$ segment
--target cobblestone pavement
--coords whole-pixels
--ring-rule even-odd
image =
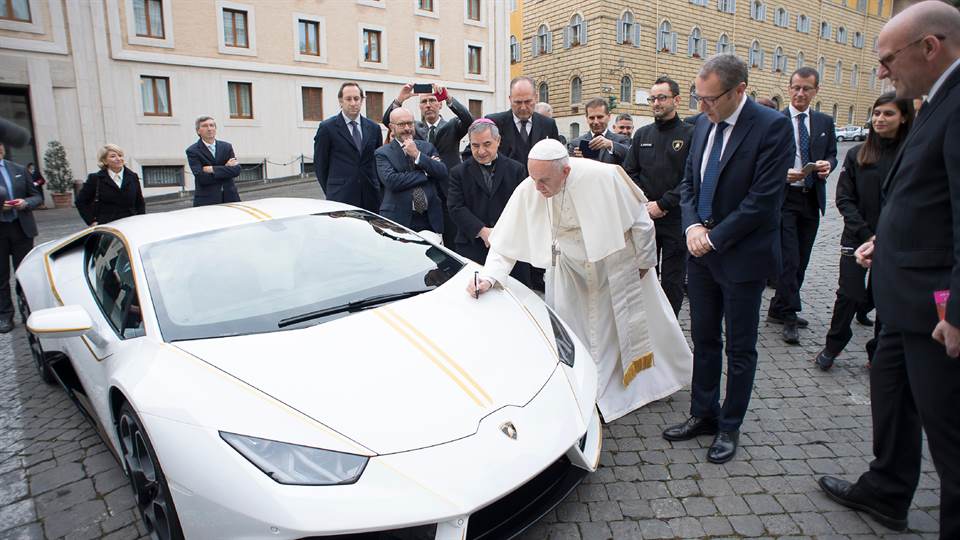
[[[801,346],[784,345],[779,336],[780,327],[761,322],[759,344],[760,359],[750,410],[742,429],[740,452],[732,462],[717,466],[704,461],[709,437],[675,444],[659,437],[664,426],[685,419],[690,399],[688,390],[652,404],[607,426],[600,469],[523,537],[527,540],[741,537],[820,538],[937,538],[939,511],[939,480],[927,455],[909,519],[910,531],[896,535],[869,519],[829,501],[818,489],[815,478],[830,473],[854,480],[871,460],[871,425],[864,345],[873,330],[856,325],[854,340],[829,373],[815,369],[811,361],[823,343],[835,293],[841,219],[833,207],[822,224],[803,290],[804,316],[810,320],[810,329],[801,330]],[[31,364],[22,325],[9,334],[0,335],[0,539],[129,539],[145,537],[123,471],[93,429],[60,390],[43,384]],[[72,210],[37,211],[42,241],[65,235],[82,225]],[[246,201],[271,195],[321,197],[315,182],[289,183],[242,195]],[[163,211],[190,205],[187,200],[148,206],[148,212]],[[680,324],[689,332],[689,319],[684,307]],[[764,313],[772,291],[765,292]]]

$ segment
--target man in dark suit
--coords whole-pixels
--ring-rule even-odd
[[[487,117],[495,122],[501,134],[500,153],[525,165],[531,147],[542,139],[549,138],[559,140],[559,134],[555,121],[534,111],[536,101],[534,80],[528,77],[517,77],[510,82],[510,96],[511,110],[487,115]]]
[[[427,230],[443,234],[443,202],[439,196],[441,184],[447,184],[448,171],[435,148],[429,142],[413,139],[414,123],[412,113],[402,108],[397,108],[391,114],[389,125],[395,139],[375,151],[375,156],[378,174],[384,188],[383,200],[379,210],[380,214],[415,231]]]
[[[819,72],[812,67],[800,67],[791,76],[789,90],[792,103],[782,112],[791,120],[796,149],[791,168],[786,175],[786,194],[782,209],[781,230],[782,270],[777,280],[776,293],[770,303],[767,321],[784,325],[782,335],[785,343],[799,344],[798,328],[807,326],[807,321],[798,317],[801,306],[800,292],[819,225],[820,217],[826,210],[826,179],[837,163],[837,151],[833,119],[829,116],[811,109],[810,105],[819,88]],[[807,163],[815,163],[815,170],[806,175],[802,170]]]
[[[195,186],[193,207],[241,201],[234,180],[242,172],[231,143],[216,139],[217,129],[215,120],[208,116],[200,116],[195,123],[195,128],[200,140],[186,149],[187,162],[195,179]]]
[[[756,347],[761,299],[766,278],[774,276],[780,271],[780,212],[785,184],[783,179],[794,158],[794,146],[789,120],[781,113],[758,105],[746,97],[747,65],[734,55],[722,54],[707,59],[695,81],[696,97],[704,114],[696,123],[681,190],[682,221],[691,258],[688,263],[688,289],[694,357],[690,416],[684,423],[667,428],[662,435],[670,441],[687,440],[702,434],[716,434],[706,456],[711,463],[729,462],[736,452],[740,427],[749,404],[757,360]],[[725,325],[726,334],[727,374],[726,394],[722,407],[719,402],[724,343],[721,335]]]
[[[340,113],[327,119],[318,126],[314,141],[314,171],[327,199],[348,204],[374,212],[380,209],[380,187],[377,175],[374,153],[382,144],[382,133],[378,125],[360,114],[365,93],[355,81],[343,82],[338,92],[338,99],[342,109]]]
[[[610,131],[608,127],[610,118],[608,101],[601,98],[592,98],[585,105],[585,116],[589,130],[585,133],[567,143],[568,151],[575,157],[584,157],[580,147],[582,142],[592,151],[597,153],[592,159],[606,163],[622,165],[629,149],[629,140],[625,137]]]
[[[25,256],[33,247],[33,239],[39,233],[31,210],[43,204],[42,198],[31,177],[21,165],[4,159],[6,150],[4,144],[0,142],[0,333],[9,333],[14,327],[14,306],[11,298],[10,285],[10,269],[16,270]]]
[[[828,475],[818,481],[829,497],[846,506],[868,513],[884,526],[900,531],[907,529],[908,510],[920,478],[923,432],[927,437],[932,460],[940,479],[940,539],[960,539],[960,417],[955,409],[960,390],[960,177],[960,51],[960,12],[948,4],[929,0],[907,8],[890,20],[879,33],[878,54],[880,59],[879,78],[892,80],[898,98],[927,97],[881,188],[882,206],[874,239],[857,248],[857,260],[871,269],[877,317],[883,324],[870,371],[870,382],[874,461],[854,484]],[[950,292],[941,309],[934,296],[937,291]]]
[[[498,153],[500,138],[499,130],[490,119],[480,119],[471,126],[468,132],[472,156],[450,171],[449,197],[448,202],[450,213],[457,225],[455,249],[458,253],[483,265],[489,250],[489,237],[506,204],[513,192],[527,177],[525,166]],[[519,262],[510,274],[525,284],[529,284],[529,264]]]

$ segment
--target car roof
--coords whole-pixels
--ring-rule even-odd
[[[189,208],[173,211],[152,213],[121,219],[110,223],[102,228],[120,231],[132,248],[155,242],[213,230],[223,229],[256,222],[295,216],[347,210],[357,210],[354,206],[324,200],[301,198],[271,198]]]

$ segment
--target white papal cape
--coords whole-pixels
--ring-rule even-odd
[[[514,191],[490,237],[491,248],[484,267],[483,276],[502,283],[518,260],[546,269],[546,301],[587,346],[598,367],[598,405],[605,421],[610,422],[646,404],[676,392],[691,380],[692,355],[670,305],[652,269],[656,264],[654,225],[645,208],[646,197],[619,166],[570,157],[571,169],[564,192],[547,199],[537,192],[532,178],[528,178]],[[555,236],[560,250],[554,267],[552,263],[551,247]],[[640,269],[650,269],[642,280],[638,277]]]

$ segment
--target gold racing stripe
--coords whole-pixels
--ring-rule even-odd
[[[227,206],[242,210],[255,215],[262,220],[266,220],[273,219],[271,215],[270,215],[264,211],[249,205],[238,203],[229,203],[225,205]]]
[[[259,221],[264,221],[267,219],[260,214],[246,207],[244,207],[234,204],[224,204],[224,206],[233,209],[243,212],[251,216]]]
[[[456,384],[480,407],[484,407],[484,403],[479,399],[475,393],[432,353],[428,350],[395,321],[385,313],[383,308],[375,310],[371,312],[382,320],[417,349]]]
[[[412,332],[447,362],[451,366],[483,397],[489,402],[488,405],[492,405],[493,401],[489,394],[452,358],[434,342],[409,322],[389,307],[384,307],[383,310],[391,315],[404,326]]]

